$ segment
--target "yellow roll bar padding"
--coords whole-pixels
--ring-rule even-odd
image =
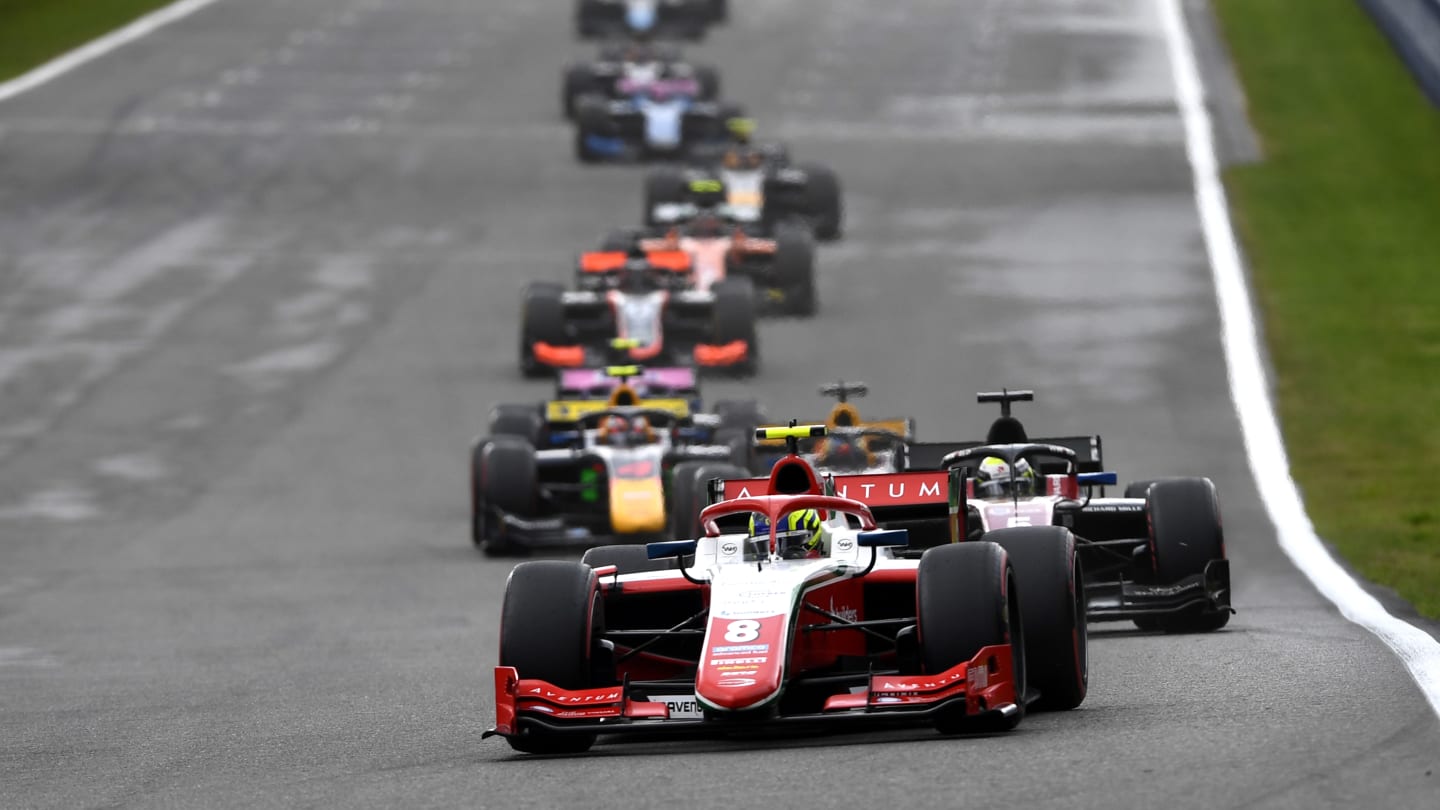
[[[605,367],[604,372],[608,377],[625,378],[639,376],[643,369],[638,365],[617,365]]]
[[[793,438],[798,439],[803,438],[822,437],[826,435],[826,427],[822,425],[803,425],[799,426],[778,426],[757,428],[755,434],[757,439],[764,440],[783,440]]]
[[[610,340],[610,347],[618,350],[622,350],[639,348],[641,344],[640,338],[629,338],[615,337]]]

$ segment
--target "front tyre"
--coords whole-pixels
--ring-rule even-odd
[[[1156,481],[1146,491],[1146,507],[1150,528],[1150,541],[1156,584],[1169,585],[1204,573],[1209,562],[1226,558],[1217,492],[1212,482],[1205,478],[1184,478]],[[1156,615],[1135,623],[1142,629],[1156,629],[1171,633],[1195,633],[1219,630],[1228,623],[1230,611],[1207,612],[1201,607],[1180,613]]]
[[[933,547],[923,553],[917,573],[917,626],[922,667],[927,674],[938,674],[974,658],[984,646],[1011,645],[1017,713],[996,719],[996,730],[1010,730],[1023,718],[1027,671],[1025,636],[1014,572],[1006,552],[997,544],[979,541]],[[944,734],[981,729],[962,710],[936,718],[936,728]]]
[[[567,561],[538,561],[521,563],[510,574],[502,607],[499,664],[515,668],[521,679],[538,679],[568,690],[583,690],[598,684],[591,663],[596,632],[603,629],[603,606],[594,572],[588,565]],[[594,734],[554,734],[526,729],[522,734],[506,738],[513,749],[526,753],[545,754],[579,753],[589,749],[596,739]]]
[[[1049,526],[997,529],[986,534],[984,539],[998,544],[1006,550],[1016,571],[1016,580],[1022,596],[1029,684],[1039,690],[1040,695],[1033,707],[1040,710],[1066,710],[1075,708],[1083,702],[1088,688],[1088,647],[1086,605],[1082,574],[1074,537],[1067,528]]]

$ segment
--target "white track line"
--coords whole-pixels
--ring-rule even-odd
[[[218,0],[181,0],[137,19],[125,26],[62,55],[22,75],[0,85],[0,103],[49,82],[85,64],[152,33],[161,28],[190,15],[212,4]]]
[[[1293,479],[1267,385],[1247,283],[1218,168],[1209,116],[1204,103],[1204,89],[1179,0],[1162,0],[1160,8],[1171,56],[1178,103],[1187,135],[1187,152],[1193,172],[1195,195],[1214,278],[1232,399],[1241,425],[1251,470],[1283,550],[1293,563],[1346,618],[1373,633],[1394,651],[1413,677],[1434,711],[1440,716],[1440,643],[1424,631],[1391,615],[1337,563],[1316,534]]]

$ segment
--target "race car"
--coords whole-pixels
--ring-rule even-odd
[[[665,365],[695,366],[742,375],[753,374],[758,366],[759,350],[756,328],[756,299],[753,285],[745,278],[730,279],[707,290],[690,289],[690,259],[684,252],[658,252],[641,255],[607,251],[583,254],[578,264],[579,290],[568,291],[556,283],[538,282],[528,285],[523,292],[520,337],[520,365],[526,376],[541,376],[557,369],[593,366],[612,361]]]
[[[672,160],[685,158],[692,150],[721,141],[725,136],[725,122],[742,114],[738,105],[702,100],[704,89],[696,77],[657,79],[636,88],[633,95],[616,100],[600,94],[582,95],[575,100],[575,150],[577,159],[583,163],[644,161],[660,159]]]
[[[868,725],[929,725],[944,733],[1008,730],[1018,725],[1028,708],[1071,709],[1083,702],[1088,682],[1084,605],[1073,597],[1081,577],[1071,543],[1061,533],[1026,528],[994,532],[990,540],[928,549],[916,560],[894,555],[908,543],[906,530],[880,530],[869,506],[836,494],[807,462],[794,454],[781,461],[751,495],[710,505],[703,511],[704,536],[633,547],[592,548],[581,561],[524,562],[511,572],[502,607],[499,664],[494,671],[496,723],[484,736],[501,735],[518,752],[575,754],[590,748],[598,735],[723,734],[779,729],[835,729]],[[823,425],[765,430],[765,438],[814,436]]]
[[[714,67],[686,63],[675,49],[644,42],[632,42],[619,46],[611,45],[602,48],[598,59],[590,62],[570,64],[563,69],[562,108],[567,119],[574,119],[577,100],[585,95],[613,99],[623,99],[646,94],[651,85],[658,82],[689,79],[695,82],[697,100],[714,101],[720,96],[720,77]]]
[[[841,380],[818,387],[820,396],[837,399],[825,421],[826,436],[801,440],[798,451],[821,472],[840,473],[873,473],[902,471],[909,467],[909,449],[915,438],[915,420],[908,418],[864,419],[850,399],[867,396],[870,387],[863,382]],[[746,464],[756,470],[768,470],[780,456],[778,452],[784,444],[773,440],[760,440],[755,443]]]
[[[909,528],[916,544],[983,538],[997,530],[1023,526],[1046,527],[1073,533],[1085,573],[1085,593],[1090,622],[1131,620],[1141,629],[1171,632],[1208,632],[1224,627],[1232,613],[1230,571],[1226,556],[1219,501],[1213,481],[1198,477],[1138,481],[1128,485],[1122,497],[1106,497],[1103,487],[1116,483],[1116,474],[1104,470],[1099,435],[1032,439],[1011,412],[1011,403],[1033,400],[1033,391],[980,392],[978,401],[1000,403],[1002,412],[983,441],[910,444],[909,471],[879,475],[836,477],[837,490],[868,503],[886,526]],[[966,483],[960,498],[945,496],[948,475],[962,475]]]
[[[723,209],[687,210],[681,220],[667,227],[638,230],[617,230],[607,235],[605,248],[652,253],[682,252],[690,257],[692,282],[696,289],[709,290],[728,279],[743,277],[750,279],[758,294],[761,311],[800,316],[813,315],[817,307],[814,242],[808,232],[800,228],[782,227],[767,238],[753,236],[732,220],[727,219]]]
[[[674,38],[693,40],[701,40],[711,24],[723,21],[727,15],[727,0],[576,0],[576,33],[580,38],[639,37]]]
[[[820,240],[839,239],[843,228],[843,208],[840,181],[832,169],[815,163],[791,163],[787,150],[778,146],[764,147],[742,142],[729,144],[707,160],[703,151],[691,155],[703,159],[687,167],[656,167],[646,176],[643,213],[646,224],[657,225],[673,220],[686,204],[709,205],[717,196],[733,219],[760,234],[770,233],[783,223],[803,227]],[[730,119],[732,131],[739,119]]]
[[[472,541],[488,555],[504,554],[528,546],[591,545],[604,538],[643,540],[669,535],[668,505],[671,471],[697,461],[724,466],[734,451],[727,445],[708,444],[716,424],[699,424],[684,400],[642,400],[628,384],[621,384],[602,407],[594,408],[584,401],[557,400],[546,404],[544,416],[533,406],[500,405],[492,415],[490,435],[473,442],[471,456]]]

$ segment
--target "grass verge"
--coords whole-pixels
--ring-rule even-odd
[[[30,69],[127,23],[149,11],[170,4],[171,0],[0,0],[0,81],[12,78]]]
[[[1395,589],[1429,618],[1440,618],[1440,255],[1440,112],[1433,108],[1356,0],[1215,0],[1215,6],[1249,99],[1251,118],[1262,138],[1266,158],[1259,164],[1229,169],[1226,180],[1238,229],[1250,261],[1276,376],[1279,412],[1293,470],[1318,531],[1365,577]]]

